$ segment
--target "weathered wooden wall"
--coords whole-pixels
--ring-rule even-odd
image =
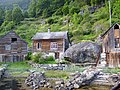
[[[103,39],[103,45],[102,46],[104,50],[103,51],[105,54],[106,52],[106,61],[109,66],[115,67],[119,66],[120,62],[120,30],[119,28],[118,30],[119,26],[116,25],[114,26],[102,37]],[[116,46],[115,42],[116,44],[115,39],[118,39],[119,42],[117,48]],[[117,26],[117,28],[115,27]]]
[[[15,53],[13,54],[17,53],[16,54],[20,53],[25,54],[27,53],[27,43],[25,41],[21,40],[22,39],[13,32],[10,32],[10,33],[3,37],[0,41],[0,54],[10,54]],[[10,45],[11,46],[11,50],[5,50],[5,45]],[[13,44],[11,41],[11,38],[17,38],[17,42],[16,40]]]
[[[120,65],[120,52],[111,52],[109,55],[109,62],[108,62],[110,67],[119,67]]]
[[[12,58],[16,57],[16,61],[15,59],[16,62],[18,59],[18,62],[20,58],[20,60],[24,58],[21,58],[27,54],[27,43],[20,38],[14,31],[12,31],[8,33],[0,39],[0,54],[4,62],[5,61],[11,61]],[[14,42],[11,41],[12,38],[16,38],[18,40]],[[10,49],[8,50],[5,49],[6,45],[9,45]]]
[[[47,39],[45,40],[33,40],[33,52],[41,51],[50,52],[54,50],[50,50],[51,41],[52,42],[57,42],[58,46],[58,49],[54,51],[58,51],[62,52],[63,50],[63,39]],[[39,51],[37,48],[38,43],[41,43],[41,49]]]

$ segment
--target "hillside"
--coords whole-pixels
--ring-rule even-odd
[[[38,1],[36,4],[36,0],[32,0],[32,1],[28,9],[26,16],[24,16],[24,19],[22,19],[16,24],[14,20],[10,20],[10,21],[3,18],[4,21],[2,23],[0,27],[0,33],[1,37],[3,35],[12,29],[13,29],[24,39],[29,43],[29,46],[33,45],[32,44],[31,37],[37,32],[45,32],[50,26],[51,30],[52,31],[64,31],[68,30],[70,34],[71,40],[72,42],[77,43],[81,41],[95,41],[98,36],[109,28],[109,13],[108,2],[105,0],[99,0],[95,1],[89,0],[85,1],[77,0],[53,0],[54,1],[48,0],[44,0]],[[112,23],[118,22],[119,24],[119,12],[118,8],[120,8],[119,2],[120,2],[119,0],[111,0],[112,16]],[[37,5],[36,6],[36,7],[33,6]]]
[[[31,0],[0,0],[0,6],[5,9],[7,8],[8,9],[12,9],[13,8],[13,4],[17,4],[23,9],[27,9],[29,4]]]

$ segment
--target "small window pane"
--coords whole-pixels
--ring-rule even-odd
[[[18,40],[16,39],[18,38],[12,38],[11,41],[12,43]]]
[[[11,50],[11,45],[5,45],[5,50]]]
[[[119,46],[119,38],[115,38],[115,48],[119,48],[120,44]]]
[[[37,45],[37,49],[41,49],[41,43],[38,43]]]
[[[58,45],[57,42],[51,42],[51,46],[50,49],[53,50],[57,50],[58,49]]]

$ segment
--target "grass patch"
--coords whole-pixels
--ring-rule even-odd
[[[104,68],[102,71],[105,73],[117,74],[120,73],[120,68]]]
[[[50,70],[45,72],[46,77],[51,78],[60,78],[67,79],[70,74],[69,72],[57,70],[53,71],[55,70]]]
[[[0,65],[4,64],[8,64],[7,70],[8,69],[10,75],[15,76],[24,76],[22,77],[27,76],[28,76],[29,73],[28,70],[33,68],[29,65],[28,64],[26,61],[21,61],[23,62],[13,62],[15,63],[10,62],[6,62],[2,63],[4,62],[0,63]]]
[[[58,64],[54,61],[49,61],[43,60],[45,61],[42,61],[38,64]]]
[[[86,68],[85,67],[81,67],[73,65],[71,65],[67,67],[64,69],[66,72],[74,72],[78,71],[79,72],[83,72]]]
[[[11,70],[18,70],[22,71],[27,70],[31,68],[30,64],[29,66],[27,62],[23,61],[24,62],[20,62],[8,63],[8,69]]]

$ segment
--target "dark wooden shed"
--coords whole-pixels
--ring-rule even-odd
[[[116,23],[112,25],[106,32],[101,35],[102,43],[102,53],[106,54],[105,55],[105,58],[106,62],[109,67],[119,67],[120,65],[120,25],[117,23]]]
[[[26,55],[27,55],[27,42],[26,42],[19,37],[15,32],[15,30],[14,32],[13,30],[9,32],[1,38],[0,39],[0,62],[15,62],[24,60]]]

